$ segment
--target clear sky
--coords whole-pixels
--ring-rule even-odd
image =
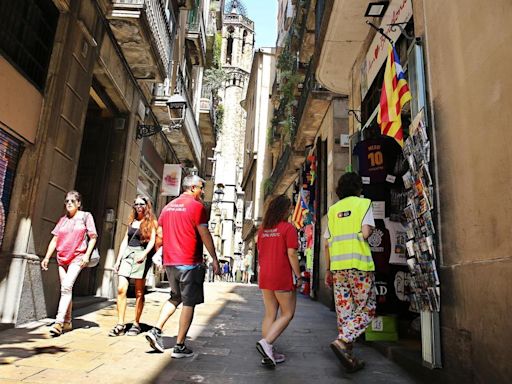
[[[255,31],[256,37],[255,48],[266,47],[274,47],[277,39],[277,0],[242,0],[242,2],[245,6],[247,11],[247,15],[255,24]]]

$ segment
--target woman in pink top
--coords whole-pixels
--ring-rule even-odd
[[[262,363],[275,368],[276,363],[285,362],[285,356],[275,351],[273,344],[276,340],[287,327],[294,316],[296,304],[296,296],[295,289],[301,285],[300,269],[296,251],[298,247],[298,238],[296,229],[287,221],[292,207],[289,198],[284,195],[279,195],[271,201],[264,215],[261,227],[258,232],[257,244],[259,257],[259,286],[262,292],[265,309],[265,313],[262,324],[262,338],[256,345],[257,349],[263,357]],[[295,284],[293,280],[294,274],[297,280]]]
[[[58,336],[72,329],[71,319],[72,301],[72,292],[73,286],[81,270],[87,266],[91,254],[96,243],[97,234],[92,214],[88,212],[81,211],[81,195],[76,191],[71,191],[67,193],[65,201],[66,215],[62,216],[52,232],[53,237],[49,244],[46,255],[41,264],[43,270],[48,270],[48,263],[55,250],[57,250],[57,258],[61,288],[61,294],[55,323],[49,332],[54,336]]]

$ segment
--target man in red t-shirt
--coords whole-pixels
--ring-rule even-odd
[[[213,241],[207,225],[208,220],[205,207],[200,201],[203,191],[205,180],[195,175],[185,177],[182,184],[184,191],[179,197],[165,206],[160,215],[158,223],[157,237],[162,240],[163,252],[163,263],[165,267],[171,290],[170,298],[162,307],[157,324],[151,330],[146,333],[146,338],[153,349],[159,352],[164,352],[162,329],[166,322],[175,311],[179,304],[183,302],[176,345],[173,349],[171,356],[175,358],[193,357],[193,352],[185,346],[186,335],[193,319],[195,305],[199,304],[204,302],[203,284],[205,277],[205,269],[203,261],[203,242],[213,259],[213,269],[215,274],[219,274],[220,270]]]

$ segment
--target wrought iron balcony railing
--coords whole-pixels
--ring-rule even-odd
[[[112,5],[108,17],[113,27],[114,33],[122,48],[125,53],[128,64],[132,64],[133,60],[134,69],[138,64],[140,67],[140,54],[136,54],[137,50],[132,52],[133,48],[141,49],[138,47],[134,47],[134,41],[140,41],[140,46],[153,46],[158,55],[154,59],[157,65],[159,76],[161,80],[168,76],[168,70],[172,55],[172,50],[174,38],[176,31],[176,24],[174,15],[171,9],[167,8],[164,0],[112,0]],[[133,36],[133,29],[129,26],[133,24],[138,24],[138,36]],[[146,38],[143,32],[144,28],[149,28],[151,38]],[[150,55],[154,56],[154,52],[150,48]],[[144,22],[138,21],[144,19]],[[136,77],[139,75],[135,73]]]
[[[268,180],[269,186],[265,191],[265,198],[270,195],[276,186],[281,177],[285,170],[289,162],[291,154],[292,154],[292,150],[291,146],[287,146],[281,155],[274,168],[273,172]]]

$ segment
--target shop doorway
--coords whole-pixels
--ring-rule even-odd
[[[82,194],[82,206],[84,210],[92,213],[98,234],[97,246],[100,250],[100,254],[105,254],[102,250],[113,247],[113,234],[105,224],[105,220],[113,220],[105,212],[115,206],[110,201],[113,194],[116,202],[119,195],[119,185],[120,175],[115,174],[117,170],[121,168],[117,163],[122,162],[122,156],[115,155],[122,153],[123,142],[116,139],[116,127],[115,111],[109,105],[108,99],[98,91],[96,87],[91,88],[87,113],[84,126],[80,155],[75,184],[75,189]],[[74,287],[74,295],[83,296],[95,295],[98,284],[101,280],[99,274],[105,260],[101,261],[99,266],[94,268],[87,268],[82,271]]]

